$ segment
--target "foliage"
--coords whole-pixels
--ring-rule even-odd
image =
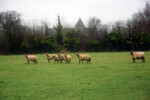
[[[42,48],[42,51],[45,52],[57,52],[58,51],[57,48],[57,43],[55,38],[53,37],[47,37],[41,41],[40,44],[40,48]]]
[[[57,44],[62,45],[63,45],[63,41],[62,30],[62,26],[60,20],[60,16],[58,16],[58,25],[54,27],[56,31],[56,36]]]
[[[49,35],[48,32],[49,34],[48,26],[45,22],[45,36],[49,36]]]
[[[124,49],[125,41],[122,33],[120,29],[119,27],[117,31],[113,31],[106,35],[106,39],[108,43],[109,49],[111,50],[115,50],[115,49],[119,51]]]
[[[29,52],[31,48],[27,43],[23,42],[22,42],[20,47],[23,53],[28,53]]]
[[[64,48],[65,48],[70,51],[77,51],[80,40],[77,36],[76,38],[76,34],[75,31],[69,31],[65,36],[63,40],[64,44]]]
[[[3,31],[5,35],[6,39],[6,43],[8,51],[10,51],[16,53],[20,51],[20,46],[23,41],[24,32],[23,27],[21,23],[20,14],[14,11],[9,11],[5,12],[1,12],[0,15],[0,25],[2,25]]]
[[[0,53],[19,53],[26,52],[30,53],[43,52],[59,52],[63,50],[63,49],[67,49],[69,51],[121,51],[136,50],[134,51],[150,50],[150,4],[146,2],[145,8],[135,13],[134,13],[132,17],[126,21],[118,21],[111,24],[113,25],[106,24],[102,24],[100,19],[99,19],[95,17],[91,17],[87,23],[88,23],[88,27],[85,29],[80,30],[80,28],[77,30],[73,28],[63,28],[63,26],[61,23],[59,15],[58,18],[58,23],[54,28],[54,29],[49,28],[48,22],[43,22],[43,24],[39,25],[35,24],[31,26],[28,26],[24,24],[22,24],[23,22],[19,13],[15,11],[12,11],[0,12]]]
[[[147,46],[150,44],[150,33],[146,35],[145,42]]]
[[[96,52],[100,51],[100,45],[98,41],[96,41],[92,40],[88,42],[87,47],[88,51]]]

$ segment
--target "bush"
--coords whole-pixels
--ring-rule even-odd
[[[58,52],[59,51],[58,46],[56,42],[56,39],[52,37],[47,37],[40,42],[40,47],[42,52]]]
[[[100,45],[98,41],[97,41],[92,40],[88,42],[87,45],[87,50],[89,51],[96,52],[100,51]]]
[[[75,34],[76,34],[75,31],[71,31],[67,33],[63,40],[64,44],[64,48],[65,48],[69,51],[75,51],[79,48],[78,47],[80,40],[81,39],[77,38]]]
[[[28,53],[29,52],[31,47],[27,44],[24,42],[22,42],[20,47],[22,52],[24,53]]]

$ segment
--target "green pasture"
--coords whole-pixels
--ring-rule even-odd
[[[136,63],[132,63],[131,57],[129,52],[101,52],[97,53],[85,53],[91,55],[92,59],[90,64],[86,64],[86,62],[83,64],[79,64],[75,53],[71,53],[72,57],[72,61],[69,65],[64,62],[62,63],[54,63],[54,61],[48,62],[45,54],[36,54],[38,58],[38,64],[34,64],[32,61],[29,65],[26,61],[24,55],[0,55],[0,100],[41,100],[150,100],[150,52],[145,52],[146,58],[146,62],[142,64],[141,60],[136,60]]]

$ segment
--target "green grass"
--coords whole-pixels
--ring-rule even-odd
[[[9,56],[0,55],[0,100],[6,100],[4,99],[15,100],[21,99],[26,100],[41,100],[45,99],[50,100],[150,100],[150,52],[145,52],[146,58],[146,62],[141,64],[141,60],[137,60],[136,63],[132,63],[131,57],[129,52],[104,52],[102,53],[86,53],[92,55],[92,64],[86,64],[86,62],[83,64],[78,64],[78,60],[74,53],[72,53],[72,60],[71,64],[66,64],[64,61],[62,64],[53,62],[48,63],[45,54],[37,54],[38,58],[38,64],[31,63],[27,65],[24,55],[7,55]]]

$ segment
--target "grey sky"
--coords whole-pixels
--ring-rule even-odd
[[[73,26],[74,26],[77,21],[80,16],[85,24],[88,24],[86,23],[89,18],[94,16],[100,19],[101,19],[102,23],[106,23],[115,21],[120,20],[125,20],[129,18],[136,12],[138,12],[139,9],[143,9],[145,5],[146,1],[150,1],[148,0],[0,0],[0,12],[3,11],[13,10],[18,12],[22,14],[22,18],[27,21],[30,20],[30,21],[35,20],[39,21],[47,19],[51,25],[55,25],[57,22],[57,15],[60,15],[63,22],[70,24]]]

